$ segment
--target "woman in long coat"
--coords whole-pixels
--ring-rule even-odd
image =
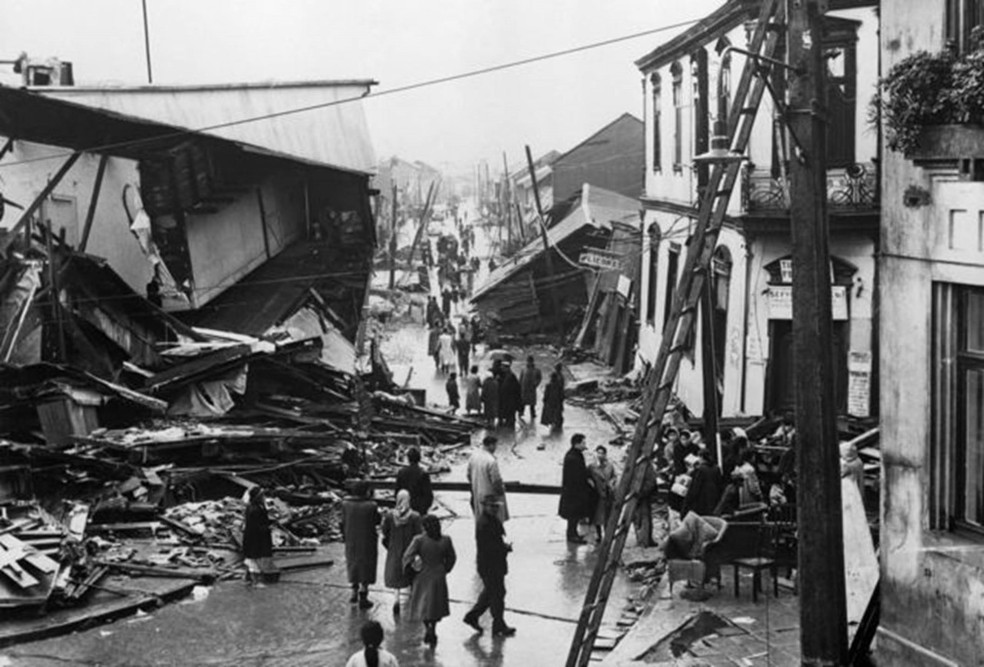
[[[597,459],[587,467],[594,487],[596,500],[592,518],[592,523],[595,528],[598,541],[601,541],[606,524],[614,502],[617,474],[613,464],[607,457],[607,449],[603,446],[598,446],[595,451]]]
[[[342,501],[342,531],[344,538],[348,580],[352,588],[351,603],[359,602],[360,608],[367,609],[373,605],[368,599],[368,586],[376,581],[378,550],[377,527],[380,521],[377,505],[370,497],[370,484],[366,481],[360,480],[354,484],[352,494]]]
[[[448,327],[438,336],[438,352],[440,360],[440,369],[442,373],[448,373],[455,366],[456,360],[456,354],[453,335],[450,327]]]
[[[561,376],[555,371],[551,373],[547,386],[544,390],[543,406],[541,418],[541,425],[548,426],[557,431],[561,430],[563,425],[563,405],[564,397],[563,382]]]
[[[481,379],[478,374],[478,366],[472,366],[470,372],[465,381],[466,385],[465,410],[467,415],[475,412],[481,412],[482,408],[481,395]]]
[[[411,579],[406,575],[403,565],[403,555],[413,538],[422,531],[420,514],[410,508],[410,492],[406,489],[401,489],[397,494],[394,509],[386,512],[383,517],[381,528],[383,545],[387,550],[384,568],[384,582],[387,587],[396,589],[396,601],[393,608],[394,615],[400,614],[400,590],[411,585]]]
[[[404,567],[415,567],[415,560],[419,568],[412,586],[409,602],[409,619],[423,621],[425,629],[424,642],[433,647],[437,644],[436,624],[450,613],[446,575],[453,569],[456,561],[456,554],[450,537],[441,534],[441,527],[437,518],[432,515],[426,515],[422,520],[424,533],[414,537],[403,556]]]
[[[242,543],[242,551],[245,565],[247,570],[246,575],[247,584],[257,582],[260,572],[259,559],[272,557],[272,540],[270,530],[270,521],[265,504],[263,490],[258,486],[252,486],[248,492],[244,520]]]

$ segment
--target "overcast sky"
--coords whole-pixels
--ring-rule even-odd
[[[699,18],[723,3],[718,0],[338,0],[147,0],[154,82],[169,84],[349,78],[374,78],[382,90],[478,69]],[[641,116],[641,75],[632,63],[679,29],[475,78],[364,101],[377,155],[420,159],[445,168],[467,168],[484,157],[496,168],[505,150],[511,163],[520,160],[525,142],[539,155],[550,149],[566,150],[625,111]],[[0,0],[0,59],[12,59],[22,50],[35,57],[56,56],[73,62],[77,83],[146,83],[141,1],[135,0]]]

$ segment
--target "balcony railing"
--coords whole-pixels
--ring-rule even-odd
[[[834,210],[871,210],[878,207],[878,192],[877,173],[874,163],[860,163],[845,167],[831,168],[827,170],[827,206]],[[788,177],[773,176],[769,170],[758,168],[747,162],[742,169],[742,207],[745,212],[760,212],[788,210],[790,206]]]

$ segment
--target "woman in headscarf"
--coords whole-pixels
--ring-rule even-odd
[[[435,516],[428,514],[422,518],[424,533],[414,537],[403,556],[403,566],[419,569],[413,583],[409,600],[409,620],[422,620],[425,628],[424,642],[433,648],[437,644],[436,624],[443,618],[450,614],[446,575],[454,568],[456,556],[452,541],[449,536],[442,535],[440,523]]]
[[[381,527],[383,545],[387,550],[384,568],[384,582],[386,586],[396,590],[396,600],[393,607],[394,615],[400,615],[400,590],[411,585],[411,579],[407,576],[403,566],[402,557],[413,538],[422,531],[420,515],[410,507],[411,498],[408,489],[402,489],[397,493],[395,507],[384,514]]]
[[[247,493],[247,503],[245,511],[242,544],[243,557],[246,568],[246,583],[258,583],[261,570],[259,563],[260,559],[272,557],[272,540],[270,530],[270,522],[265,503],[264,493],[260,486],[252,486]]]

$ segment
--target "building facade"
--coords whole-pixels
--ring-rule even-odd
[[[885,150],[880,258],[881,437],[883,462],[881,541],[881,617],[877,640],[878,662],[897,666],[980,665],[984,651],[984,372],[984,183],[974,163],[984,158],[984,151],[967,149],[924,162],[890,150]],[[920,51],[938,53],[950,44],[958,52],[968,49],[972,29],[982,23],[981,3],[950,0],[928,0],[917,3],[881,3],[881,58],[885,73],[901,60]]]
[[[714,257],[708,317],[699,318],[691,350],[678,372],[677,394],[695,415],[705,411],[703,364],[712,362],[718,412],[723,416],[781,413],[792,409],[791,283],[792,273],[787,165],[795,146],[768,94],[759,106],[740,181],[731,201]],[[654,362],[693,230],[699,196],[709,177],[708,167],[694,162],[693,157],[708,150],[714,120],[728,118],[734,104],[733,93],[746,59],[728,47],[747,48],[759,3],[734,0],[635,62],[643,76],[646,157],[639,339],[636,367]],[[839,411],[866,417],[877,408],[871,386],[878,369],[874,360],[875,332],[873,313],[878,214],[877,189],[877,135],[866,127],[863,90],[872,90],[877,80],[877,17],[873,2],[832,2],[823,39],[828,48],[828,113],[831,119],[828,141],[828,199],[831,234],[831,274]],[[783,71],[768,74],[778,94],[785,90]],[[777,57],[785,57],[781,39]]]

